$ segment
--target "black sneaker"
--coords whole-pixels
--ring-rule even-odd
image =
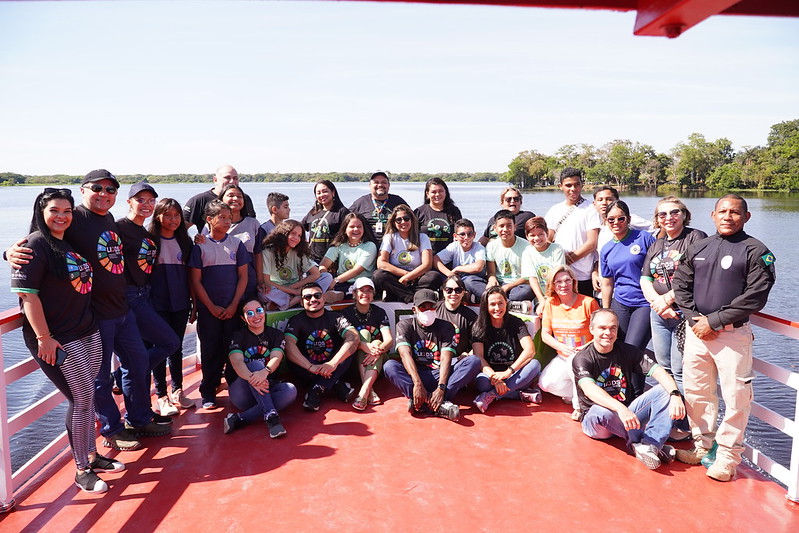
[[[113,435],[104,437],[103,446],[120,451],[130,451],[138,449],[142,447],[141,442],[136,437],[132,431],[126,428],[118,432]]]
[[[282,436],[286,434],[286,431],[284,427],[281,423],[279,416],[276,414],[272,414],[267,418],[266,422],[269,432],[270,438],[277,438]]]
[[[333,388],[334,392],[341,401],[345,403],[350,403],[354,398],[357,391],[352,387],[349,383],[342,380],[339,380],[334,383]]]
[[[90,465],[90,469],[98,471],[113,472],[125,471],[125,465],[119,461],[107,458],[97,453],[95,459]]]
[[[306,410],[313,411],[318,411],[320,406],[324,389],[318,385],[314,385],[308,392],[305,397],[303,404],[303,406]]]
[[[223,433],[227,434],[245,425],[244,421],[238,413],[229,413],[225,418],[223,422]]]
[[[108,488],[107,484],[90,468],[76,474],[75,479],[75,484],[85,492],[96,493],[103,493],[107,492]]]
[[[168,416],[164,416],[157,413],[154,413],[153,419],[153,423],[160,425],[171,425],[173,422],[172,418]]]
[[[126,422],[126,429],[130,429],[137,438],[144,438],[162,436],[171,433],[171,427],[167,425],[160,425],[154,422],[149,422],[146,426],[140,427],[132,427]]]

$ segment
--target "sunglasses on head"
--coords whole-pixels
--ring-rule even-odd
[[[264,308],[262,307],[257,307],[257,308],[253,310],[249,310],[245,311],[245,315],[248,317],[252,317],[257,314],[262,315],[260,314],[264,314]]]
[[[313,292],[315,293],[311,293],[302,295],[302,298],[306,301],[310,301],[314,299],[318,300],[322,298],[322,293],[320,292]]]
[[[116,194],[117,190],[114,186],[104,186],[97,184],[92,184],[83,187],[90,189],[93,193],[98,193],[104,190],[106,193],[111,195]]]
[[[44,188],[44,194],[49,195],[49,194],[60,193],[69,196],[71,196],[71,191],[70,189],[62,188],[56,188],[46,187],[48,188]]]
[[[412,219],[408,216],[399,216],[395,218],[395,222],[398,223],[410,222],[411,220]]]
[[[681,209],[674,209],[667,212],[665,211],[658,212],[657,215],[658,218],[663,219],[667,217],[668,216],[676,216],[681,213]]]
[[[459,294],[463,293],[464,288],[458,287],[444,287],[443,291],[447,294],[453,294],[451,293]]]

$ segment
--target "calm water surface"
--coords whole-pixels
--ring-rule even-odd
[[[798,321],[799,313],[795,310],[796,288],[799,283],[799,263],[796,251],[799,246],[799,194],[770,194],[747,198],[752,217],[746,228],[747,232],[765,242],[777,257],[777,280],[765,312]],[[0,247],[4,249],[27,233],[34,199],[42,187],[6,187],[0,189],[0,208],[3,215],[0,225]],[[473,221],[479,233],[484,228],[485,222],[499,207],[499,194],[504,186],[496,183],[452,183],[449,190],[465,217]],[[243,183],[243,187],[253,199],[260,221],[265,220],[265,198],[270,191],[279,191],[289,195],[293,218],[300,219],[307,213],[313,202],[312,183]],[[15,469],[38,451],[39,447],[63,430],[64,408],[52,412],[38,427],[18,433],[12,441],[12,461]],[[755,352],[759,357],[794,371],[799,369],[796,342],[764,330],[756,329]],[[749,426],[748,439],[786,467],[789,463],[790,445],[788,438],[780,432],[753,419]],[[14,384],[8,392],[9,416],[35,402],[54,388],[39,371]],[[760,376],[754,383],[757,400],[785,416],[794,417],[796,392],[789,388]],[[710,216],[716,197],[684,197],[693,217],[692,226],[713,234],[714,227]],[[523,208],[541,215],[551,206],[564,198],[559,191],[525,192]],[[193,195],[209,188],[211,184],[165,184],[155,186],[161,197],[174,197],[182,204]],[[3,353],[7,367],[29,356],[18,331],[3,337]],[[423,202],[423,184],[394,182],[390,192],[401,195],[413,209]],[[651,217],[657,198],[651,195],[640,194],[624,197],[633,212],[647,218]],[[369,191],[366,183],[343,183],[336,186],[346,206],[355,199]],[[127,213],[127,186],[123,186],[113,213],[116,219]],[[17,305],[17,300],[6,288],[0,291],[0,309],[6,309]],[[9,287],[9,266],[3,264],[0,287]],[[79,203],[79,187],[72,187]]]

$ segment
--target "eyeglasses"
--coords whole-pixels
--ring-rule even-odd
[[[49,195],[49,194],[60,193],[69,196],[72,194],[70,189],[62,188],[56,188],[46,187],[48,188],[44,188],[44,194]]]
[[[464,232],[456,233],[455,235],[462,238],[471,237],[475,236],[475,232],[473,231],[469,232]]]
[[[93,184],[84,187],[90,189],[93,193],[98,193],[104,190],[108,195],[113,195],[117,193],[117,188],[110,186],[104,186],[97,184]]]
[[[609,217],[606,219],[609,224],[622,223],[623,223],[627,220],[627,216],[621,216],[617,217]]]
[[[519,196],[506,196],[504,199],[506,203],[517,202],[521,202],[523,197]]]
[[[245,316],[249,318],[250,317],[252,317],[257,314],[259,315],[264,314],[264,308],[262,307],[257,307],[257,308],[253,310],[249,310],[245,311]]]
[[[407,216],[400,216],[395,218],[395,222],[398,223],[402,223],[409,222],[412,220],[411,217]]]
[[[674,209],[672,210],[667,212],[663,211],[657,213],[657,217],[661,219],[664,219],[668,216],[674,217],[681,213],[683,211],[680,209]]]
[[[444,287],[443,291],[447,294],[451,294],[453,293],[458,294],[462,294],[464,289],[460,287]]]
[[[320,292],[316,292],[314,293],[306,294],[302,295],[302,298],[306,301],[310,301],[315,299],[319,301],[322,297],[322,293]]]
[[[134,197],[134,200],[139,204],[151,205],[155,205],[156,202],[156,198],[148,198]]]

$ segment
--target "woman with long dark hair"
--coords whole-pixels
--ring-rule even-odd
[[[434,177],[425,182],[424,203],[413,211],[419,222],[420,231],[429,237],[434,255],[436,254],[452,242],[455,222],[461,219],[461,212],[452,199],[446,182],[442,178]]]
[[[334,184],[326,179],[318,179],[314,186],[315,201],[313,206],[301,221],[304,230],[308,232],[309,245],[311,257],[318,262],[322,261],[334,237],[338,232],[342,224],[342,220],[350,211],[344,205],[341,200]]]
[[[348,213],[343,219],[339,230],[332,241],[319,267],[322,272],[334,271],[336,273],[333,281],[335,290],[345,293],[351,292],[353,284],[360,278],[371,278],[376,266],[377,254],[377,249],[371,227],[362,215],[355,213]]]
[[[64,233],[71,224],[74,202],[70,190],[47,188],[35,200],[27,247],[34,251],[32,260],[11,274],[11,290],[19,295],[23,314],[23,340],[45,374],[67,399],[66,427],[76,467],[75,484],[84,491],[98,493],[107,492],[108,486],[94,471],[121,471],[126,468],[122,463],[99,455],[96,450],[94,384],[102,361],[102,345],[98,327],[91,308],[91,296],[93,273],[90,264],[64,241]]]

